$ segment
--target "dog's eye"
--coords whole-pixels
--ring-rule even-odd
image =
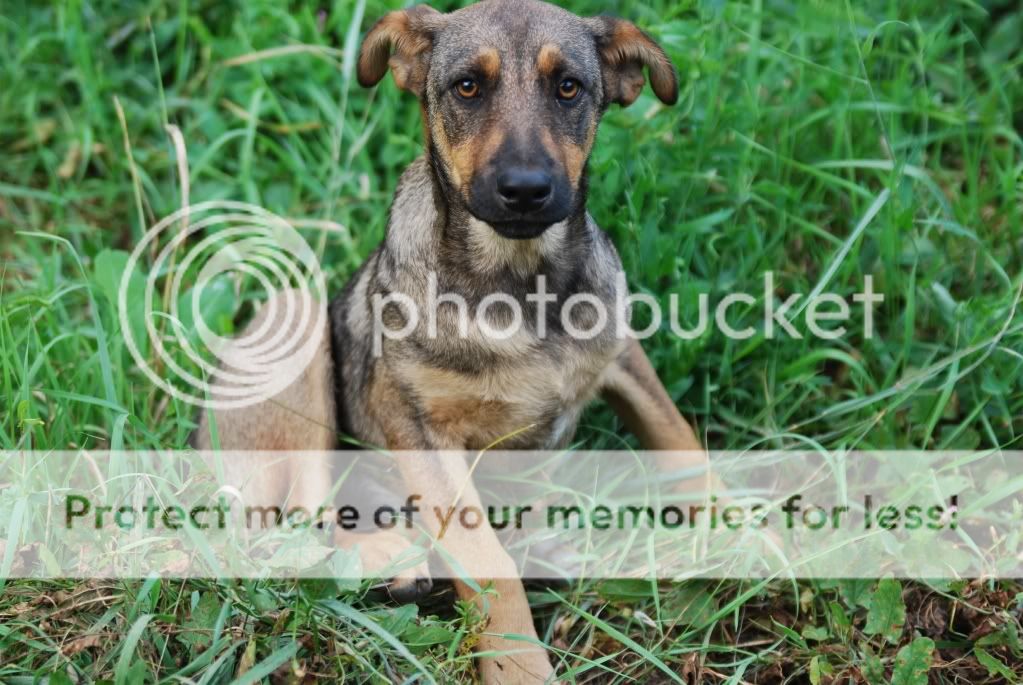
[[[576,79],[565,79],[560,82],[558,89],[558,98],[563,101],[571,101],[575,99],[581,90],[581,85]]]
[[[472,99],[477,97],[480,92],[479,84],[475,81],[471,79],[462,79],[455,84],[456,93],[461,97],[465,99]]]

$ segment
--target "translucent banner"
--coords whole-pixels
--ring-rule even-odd
[[[341,451],[325,453],[218,452],[11,452],[0,453],[0,577],[273,577],[344,578],[387,577],[427,562],[434,577],[611,578],[805,578],[894,577],[938,578],[1023,576],[1023,452],[736,452],[703,454],[639,452],[401,452]]]

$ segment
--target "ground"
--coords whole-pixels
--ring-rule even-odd
[[[843,339],[728,339],[716,330],[687,342],[664,330],[648,343],[654,364],[681,408],[713,448],[818,446],[826,449],[1023,448],[1023,317],[1017,310],[1023,270],[1023,13],[1012,0],[704,2],[570,0],[563,3],[583,15],[611,11],[636,22],[664,45],[682,74],[680,103],[665,109],[648,92],[633,107],[606,116],[591,164],[591,212],[617,244],[634,288],[666,301],[669,293],[763,293],[763,272],[773,271],[779,296],[819,288],[849,296],[869,273],[886,297],[869,340],[856,318]],[[21,3],[0,10],[0,448],[182,448],[195,422],[193,408],[168,398],[141,374],[124,347],[111,297],[112,269],[151,224],[180,206],[179,155],[164,126],[179,125],[187,152],[191,200],[244,199],[286,216],[321,220],[302,232],[321,256],[330,289],[335,292],[380,239],[398,174],[420,151],[419,109],[388,80],[370,93],[354,84],[352,62],[361,33],[396,2],[92,2]],[[565,682],[758,682],[973,683],[1018,681],[1023,675],[1020,585],[1010,582],[903,582],[887,580],[785,583],[706,581],[665,584],[588,581],[531,594],[542,636],[550,642]],[[440,591],[421,607],[383,604],[367,585],[152,581],[92,583],[0,581],[0,682],[228,682],[310,682],[343,673],[347,682],[470,682],[472,634],[482,627]],[[590,447],[621,448],[619,425],[599,406],[586,416],[579,441]],[[245,291],[226,303],[218,325],[230,332],[248,312]],[[8,519],[17,498],[0,492],[0,510]],[[0,552],[4,571],[18,555]],[[0,529],[0,550],[14,532]]]

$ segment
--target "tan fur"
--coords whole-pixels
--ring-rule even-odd
[[[428,150],[431,145],[431,127],[429,121],[429,117],[425,105],[420,101],[419,107],[423,133],[424,137],[424,145]]]
[[[573,185],[577,187],[583,174],[595,132],[595,125],[587,131],[587,139],[583,147],[570,141],[557,142],[548,130],[543,130],[540,137],[541,143],[553,157],[560,160],[564,166]]]
[[[600,17],[590,20],[599,38],[602,57],[606,66],[605,79],[609,92],[610,99],[624,106],[631,104],[639,95],[644,84],[643,66],[649,69],[652,88],[659,99],[667,104],[675,104],[678,96],[678,83],[675,68],[663,50],[651,39],[634,25],[627,21],[606,17]]]
[[[505,133],[499,125],[489,127],[479,138],[470,140],[464,144],[456,147],[442,146],[441,151],[451,162],[452,169],[455,173],[456,183],[461,190],[466,191],[478,170],[488,163],[504,141]],[[442,137],[447,140],[446,134],[441,133]]]
[[[436,25],[440,13],[425,5],[420,5],[408,10],[391,12],[379,21],[366,36],[361,49],[357,69],[358,82],[365,87],[374,85],[381,80],[389,67],[399,88],[415,93],[420,93],[425,82],[428,65],[426,57],[430,48],[429,33]],[[395,53],[391,57],[392,47]]]
[[[553,135],[549,129],[544,128],[539,131],[539,139],[541,144],[551,157],[555,159],[562,159],[564,155],[562,149],[554,139]]]
[[[556,44],[547,43],[542,46],[537,56],[536,66],[539,73],[542,77],[549,77],[555,74],[562,61],[561,50]]]
[[[478,443],[486,441],[487,427],[505,422],[511,413],[511,407],[501,401],[439,397],[425,401],[425,405],[428,419],[439,435],[450,436],[453,441],[472,443]]]
[[[320,344],[312,361],[293,383],[273,397],[246,408],[211,411],[215,420],[220,449],[226,451],[247,451],[245,459],[223,459],[222,465],[225,482],[236,486],[244,501],[264,507],[301,507],[310,512],[330,503],[330,490],[334,480],[327,454],[337,446],[336,417],[332,384],[333,364],[329,347],[329,330],[319,330]],[[378,570],[386,566],[385,562],[410,546],[409,541],[389,531],[378,531],[360,534],[337,529],[334,541],[342,548],[359,548],[364,568]],[[286,303],[303,303],[307,306],[323,309],[325,304],[315,302],[307,291],[292,290],[278,293],[262,305],[244,331],[242,337],[266,325],[267,336],[272,336],[284,322]],[[424,562],[404,570],[390,582],[393,590],[398,594],[430,574]],[[196,449],[207,452],[214,448],[208,412],[201,413],[194,439]],[[310,319],[306,328],[282,337],[298,345],[316,335],[315,320]],[[229,348],[223,352],[223,370],[238,372],[230,361],[236,352]],[[301,460],[275,452],[304,451]],[[291,358],[282,358],[280,372],[287,375]],[[269,311],[275,311],[279,318],[272,321],[266,320]]]
[[[501,61],[499,52],[493,48],[486,48],[481,50],[477,57],[477,64],[480,70],[487,79],[495,80],[499,77],[501,68]]]
[[[588,151],[583,148],[572,144],[567,144],[564,149],[565,165],[570,178],[574,184],[578,184],[582,176],[588,155]]]
[[[474,171],[477,152],[476,145],[468,145],[457,148],[452,146],[442,123],[439,119],[432,119],[426,128],[430,131],[430,139],[444,161],[451,176],[453,185],[461,193],[466,193]]]
[[[616,363],[608,369],[602,381],[604,396],[625,420],[630,430],[636,434],[647,449],[669,451],[702,451],[701,444],[664,389],[653,368],[638,342],[632,339]]]
[[[557,365],[544,358],[526,354],[519,356],[520,363],[497,369],[488,369],[472,375],[410,363],[397,366],[396,371],[407,387],[421,397],[428,412],[438,409],[449,410],[456,406],[487,421],[446,421],[442,432],[446,446],[460,449],[477,450],[486,448],[495,442],[512,435],[517,437],[500,443],[501,448],[512,448],[518,444],[529,444],[536,439],[536,431],[520,434],[525,429],[535,426],[541,429],[547,413],[551,407],[568,405],[565,411],[579,411],[597,395],[607,362],[583,355],[566,355]],[[552,450],[559,446],[556,441],[542,446]],[[443,416],[450,420],[450,413],[444,412]],[[451,432],[454,427],[461,428],[460,432]]]
[[[274,397],[253,407],[217,411],[220,446],[224,450],[243,449],[256,442],[265,450],[299,449],[293,446],[301,443],[308,450],[331,450],[336,443],[334,401],[330,385],[333,368],[329,353],[329,335],[321,335],[320,346],[311,364],[298,376],[297,380]],[[286,320],[286,309],[289,303],[318,309],[325,316],[325,303],[315,302],[309,292],[294,290],[277,294],[263,305],[246,328],[244,335],[264,328],[266,334],[262,341],[269,339]],[[209,430],[205,430],[208,416],[204,411],[200,417],[200,430],[197,434],[197,449],[208,450],[213,447]],[[315,320],[311,316],[305,329],[287,337],[293,342],[292,348],[313,336]],[[225,363],[221,366],[226,372],[240,373],[231,360],[237,353],[230,347],[222,353]],[[296,362],[284,357],[280,362],[282,375],[289,371],[284,367]],[[276,311],[277,320],[267,321],[269,311]],[[215,386],[210,390],[214,400],[219,397]],[[242,471],[247,474],[251,469],[243,466]]]
[[[632,340],[616,363],[607,370],[602,380],[602,394],[626,425],[639,439],[645,449],[658,451],[659,468],[671,472],[700,471],[707,463],[707,456],[699,439],[682,416],[661,383],[638,341]],[[709,490],[715,482],[708,472],[705,476],[681,482],[681,489],[692,491]]]
[[[579,180],[584,172],[589,153],[595,141],[597,130],[597,123],[594,121],[588,129],[584,146],[581,147],[573,145],[566,146],[566,166],[574,183],[578,184]]]
[[[453,526],[444,531],[435,528],[431,531],[447,554],[455,559],[472,557],[485,563],[493,570],[493,579],[473,578],[473,584],[494,591],[494,595],[482,595],[470,584],[458,579],[454,583],[456,593],[461,600],[473,603],[488,618],[485,632],[480,635],[476,648],[495,655],[480,659],[479,665],[482,682],[488,685],[536,685],[553,681],[553,672],[544,649],[537,644],[538,640],[522,581],[511,579],[515,574],[514,563],[488,525],[482,527],[473,533],[460,526]],[[462,506],[482,508],[482,503],[471,482],[471,476],[466,461],[434,458],[424,454],[421,459],[408,454],[398,459],[398,466],[411,492],[422,495],[421,504],[425,510],[446,509],[457,500]],[[533,642],[503,638],[503,634],[526,636]],[[402,444],[404,434],[393,438],[395,444]],[[436,517],[427,517],[430,524],[436,525]]]

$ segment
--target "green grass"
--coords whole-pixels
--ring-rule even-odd
[[[689,343],[663,333],[648,344],[654,363],[679,404],[713,448],[822,446],[829,449],[1023,447],[1023,316],[1017,308],[1023,271],[1023,15],[1010,0],[713,2],[566,1],[580,14],[612,11],[635,21],[663,42],[684,79],[679,107],[662,110],[649,93],[631,108],[607,115],[592,162],[591,212],[619,246],[632,286],[667,301],[668,293],[763,292],[762,272],[774,271],[780,294],[824,289],[851,295],[869,273],[885,296],[871,341],[854,332],[840,340],[729,340],[715,331]],[[192,200],[248,200],[285,216],[328,220],[346,227],[342,233],[303,232],[319,253],[334,292],[382,237],[388,199],[402,170],[420,150],[419,109],[390,83],[365,93],[350,78],[359,34],[395,2],[88,2],[20,3],[0,10],[0,448],[179,448],[195,425],[193,407],[165,399],[134,366],[121,338],[100,255],[106,250],[130,250],[148,226],[180,206],[177,159],[164,125],[178,124],[187,144]],[[898,588],[870,583],[765,584],[727,581],[663,585],[580,582],[568,590],[533,594],[542,637],[554,646],[564,681],[586,682],[693,682],[883,682],[904,673],[899,660],[926,651],[932,682],[1004,682],[1023,673],[1019,623],[1023,597],[1014,583],[920,583]],[[442,594],[419,609],[375,603],[368,588],[282,582],[151,582],[7,582],[0,593],[0,681],[228,682],[235,674],[284,682],[344,675],[348,682],[407,682],[423,669],[438,682],[469,682],[472,635],[482,627]],[[609,410],[594,408],[580,437],[587,446],[613,448],[623,444]],[[871,628],[872,614],[905,608],[905,626],[891,637]],[[306,47],[277,57],[257,52],[289,45]],[[885,191],[888,197],[870,222],[860,222]],[[0,521],[15,504],[0,491]]]

